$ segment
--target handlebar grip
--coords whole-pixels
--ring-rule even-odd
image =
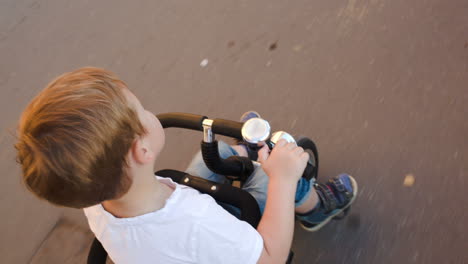
[[[186,113],[165,113],[163,114],[158,114],[157,117],[162,124],[163,128],[167,128],[174,127],[190,129],[194,130],[203,131],[203,120],[207,118],[206,116],[192,114]]]
[[[156,115],[159,120],[164,128],[176,127],[200,131],[203,131],[203,121],[208,118],[205,116],[186,113],[180,113],[174,112],[172,113],[165,113]],[[242,140],[242,131],[243,123],[229,120],[221,119],[213,119],[212,129],[213,133],[225,136],[236,138]]]
[[[243,126],[243,123],[229,120],[221,119],[215,119],[213,120],[212,131],[216,134],[218,134],[235,138],[242,140],[243,139],[241,131]]]

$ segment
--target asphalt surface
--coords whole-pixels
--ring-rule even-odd
[[[178,111],[236,120],[244,111],[255,109],[271,123],[273,130],[285,130],[297,135],[309,136],[318,143],[321,160],[320,178],[324,180],[344,171],[355,176],[360,186],[360,194],[349,216],[344,220],[332,223],[315,233],[306,233],[297,226],[293,245],[296,263],[468,263],[468,204],[466,200],[468,156],[468,0],[437,0],[415,1],[394,0],[240,1],[62,1],[2,0],[0,4],[0,85],[1,173],[4,182],[0,188],[0,209],[2,213],[0,258],[2,263],[27,263],[60,217],[75,212],[59,210],[35,200],[19,185],[19,171],[14,161],[13,136],[16,120],[28,101],[58,74],[88,65],[103,67],[116,72],[136,94],[147,108],[155,113]],[[171,129],[167,133],[166,147],[158,164],[159,168],[184,169],[202,137],[200,133]]]

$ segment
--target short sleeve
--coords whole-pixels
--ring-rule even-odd
[[[240,220],[233,216],[216,203],[211,203],[197,225],[196,239],[194,240],[197,257],[197,263],[231,263],[235,264],[242,263],[249,264],[257,263],[263,249],[263,240],[260,234],[248,223]]]

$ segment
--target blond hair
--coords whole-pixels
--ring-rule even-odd
[[[132,181],[125,171],[127,155],[136,137],[146,133],[135,110],[131,108],[124,95],[123,89],[127,89],[125,83],[117,78],[113,73],[97,68],[86,67],[64,74],[53,81],[31,101],[21,116],[18,130],[17,159],[22,167],[24,185],[37,196],[56,205],[77,208],[82,208],[97,204],[103,201],[118,198],[127,192]]]

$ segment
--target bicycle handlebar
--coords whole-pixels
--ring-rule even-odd
[[[173,127],[184,128],[194,130],[203,131],[203,125],[202,127],[203,120],[207,118],[206,116],[197,115],[193,114],[185,113],[179,113],[175,112],[173,113],[165,113],[156,115],[160,122],[163,128],[168,128]]]
[[[203,131],[203,120],[207,119],[206,116],[184,113],[172,112],[174,113],[165,113],[156,115],[159,120],[164,128],[169,128],[173,127],[182,128],[200,131]],[[242,139],[241,128],[242,130],[243,123],[229,120],[221,119],[214,119],[213,122],[212,129],[213,133],[221,135],[235,138]]]
[[[221,159],[219,156],[218,147],[216,141],[215,142],[209,143],[202,142],[202,153],[207,166],[213,171],[220,174],[236,176],[244,178],[250,174],[253,167],[250,160],[241,158],[233,159]],[[164,128],[176,127],[200,131],[203,131],[203,121],[208,118],[206,116],[184,113],[173,112],[171,113],[158,114],[157,117]],[[222,119],[214,119],[211,128],[213,133],[242,140],[242,128],[245,123]],[[316,178],[318,174],[318,152],[314,142],[307,138],[296,143],[300,146],[313,152],[314,164],[315,165],[306,167],[303,177],[310,179],[311,178]],[[271,150],[273,147],[272,142],[266,141]]]

